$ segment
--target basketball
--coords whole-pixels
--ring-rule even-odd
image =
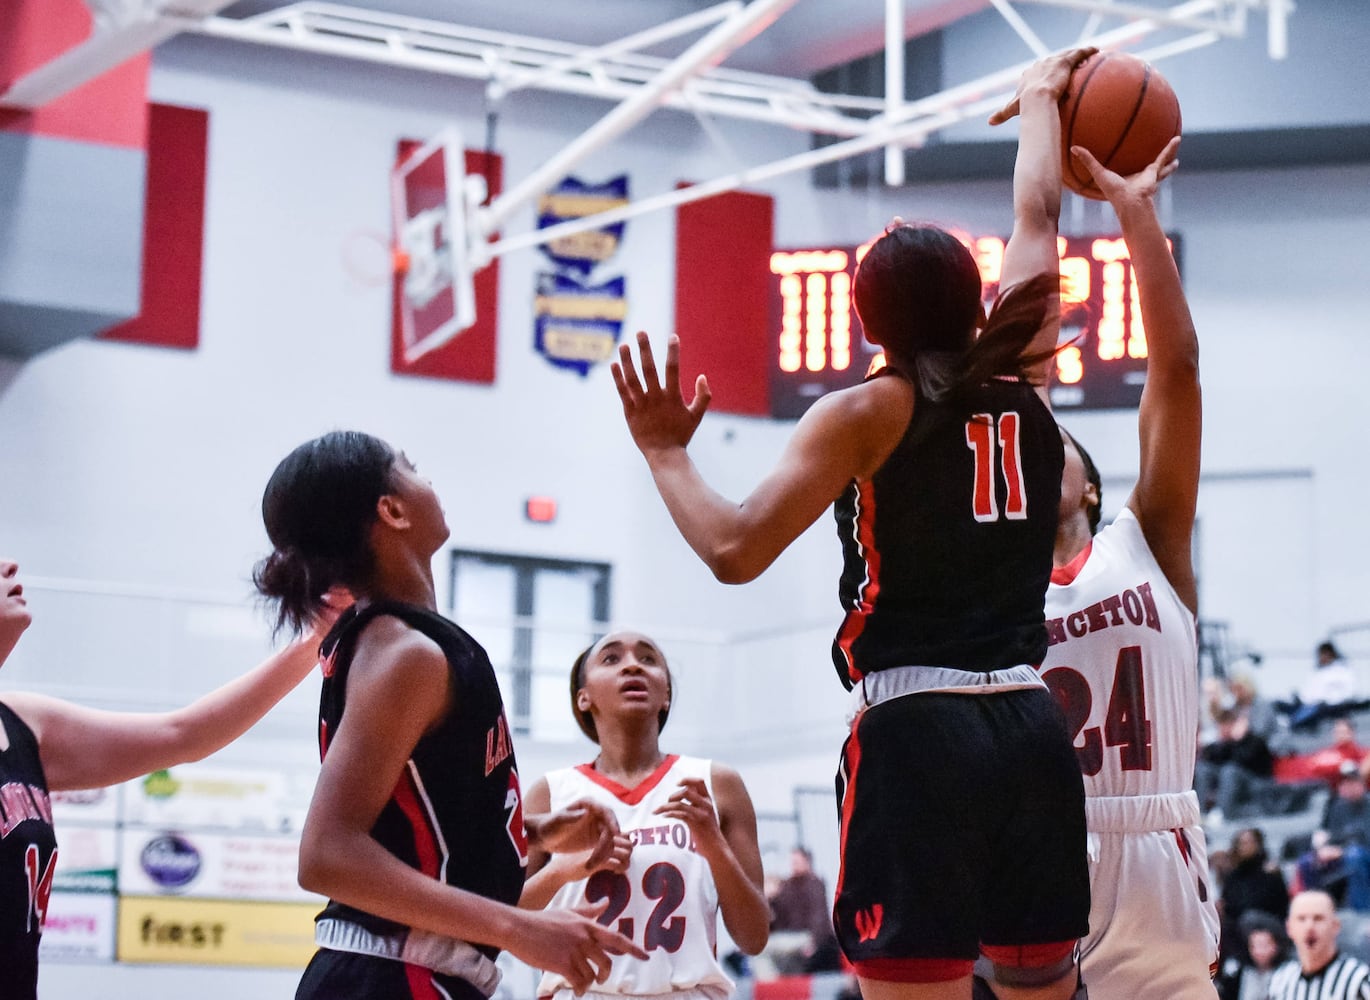
[[[1060,105],[1062,129],[1063,180],[1068,188],[1090,199],[1104,198],[1085,166],[1069,153],[1072,145],[1088,149],[1103,165],[1124,176],[1139,172],[1154,160],[1173,137],[1181,133],[1181,114],[1178,99],[1168,82],[1154,67],[1134,55],[1120,52],[1095,52],[1074,70]]]

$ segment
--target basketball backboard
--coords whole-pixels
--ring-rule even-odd
[[[391,186],[396,267],[404,357],[410,363],[456,337],[477,320],[472,264],[467,239],[466,170],[459,134],[448,129],[401,158],[392,171]]]

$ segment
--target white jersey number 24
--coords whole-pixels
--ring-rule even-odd
[[[1119,747],[1121,768],[1125,771],[1152,770],[1152,725],[1147,717],[1142,651],[1140,646],[1129,646],[1119,649],[1103,726],[1085,727],[1093,710],[1093,695],[1088,679],[1076,669],[1065,666],[1052,668],[1041,676],[1063,709],[1083,775],[1094,776],[1103,768],[1105,747]]]

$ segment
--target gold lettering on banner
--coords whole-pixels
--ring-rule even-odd
[[[548,328],[544,334],[544,345],[549,356],[560,359],[579,361],[597,362],[609,359],[614,353],[615,341],[611,336],[595,333],[589,333],[568,328]]]
[[[539,316],[551,316],[562,319],[591,319],[621,321],[626,315],[626,300],[600,296],[552,295],[538,295],[535,299],[535,314]]]

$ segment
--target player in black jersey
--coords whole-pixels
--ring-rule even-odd
[[[604,806],[578,803],[551,815],[524,817],[515,758],[493,669],[482,646],[437,611],[430,559],[450,534],[436,494],[405,456],[373,436],[336,431],[299,446],[278,465],[263,494],[263,517],[274,551],[257,565],[253,578],[262,594],[278,603],[279,623],[297,628],[315,612],[329,588],[343,585],[357,598],[325,639],[319,735],[322,766],[301,839],[300,885],[330,898],[316,922],[317,952],[301,979],[297,998],[482,998],[492,994],[500,978],[493,959],[504,948],[532,966],[562,973],[579,993],[609,974],[611,954],[646,954],[584,913],[518,910],[529,840],[550,851],[611,852],[618,825]]]
[[[48,792],[94,788],[123,782],[159,769],[206,757],[241,735],[305,677],[316,664],[319,634],[312,634],[270,657],[254,670],[182,708],[163,713],[133,713],[96,710],[45,695],[13,691],[0,692],[0,980],[0,994],[9,1000],[35,1000],[37,989],[39,944],[53,880],[57,847]],[[0,666],[6,661],[32,620],[15,562],[0,558]]]
[[[1060,711],[1033,668],[1048,648],[1042,605],[1051,570],[1063,461],[1061,438],[1044,398],[1046,366],[1055,350],[1059,324],[1057,230],[1061,172],[1058,102],[1073,69],[1091,50],[1081,49],[1044,59],[1026,74],[1017,96],[992,121],[1022,115],[1014,188],[1014,229],[1003,259],[1003,293],[985,318],[977,262],[957,238],[934,226],[895,223],[873,244],[857,270],[852,295],[867,338],[884,349],[887,366],[859,386],[825,395],[803,416],[776,467],[741,504],[729,502],[705,483],[685,450],[709,403],[708,382],[700,375],[690,405],[681,398],[677,341],[670,339],[661,380],[645,333],[638,335],[641,375],[626,344],[612,370],[630,431],[683,538],[723,582],[751,581],[834,502],[845,559],[840,592],[846,616],[834,645],[834,660],[854,699],[854,718],[838,774],[842,861],[834,914],[837,934],[867,1000],[970,997],[972,963],[983,953],[993,963],[993,989],[1000,997],[1063,1000],[1075,993],[1074,942],[1087,930],[1088,895],[1082,782]]]

